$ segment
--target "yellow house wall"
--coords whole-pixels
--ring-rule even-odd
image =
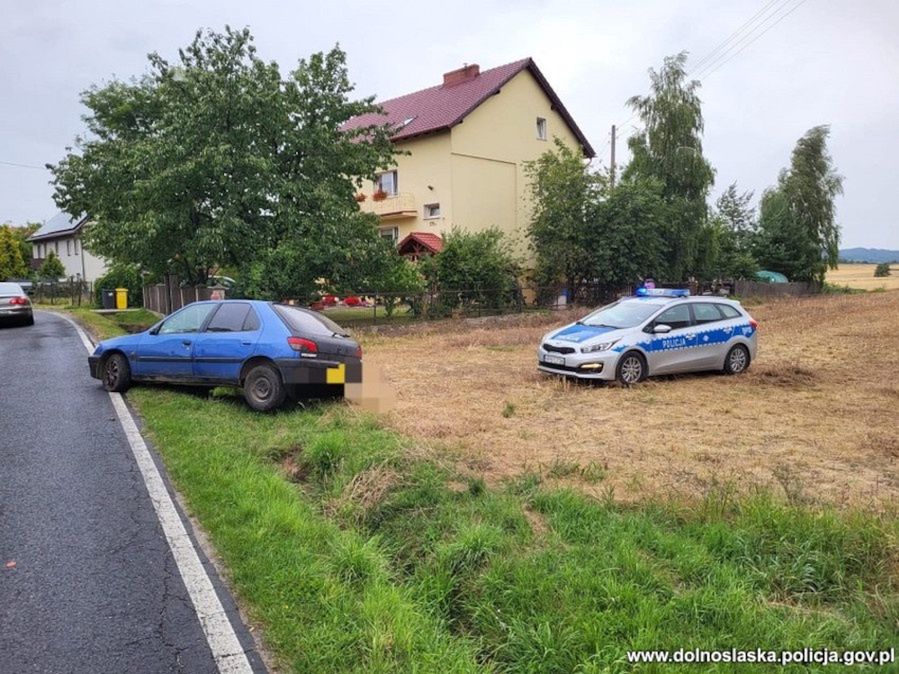
[[[398,173],[397,184],[399,194],[410,193],[414,196],[414,201],[417,212],[416,217],[382,221],[381,228],[397,226],[400,240],[412,231],[421,231],[441,234],[446,228],[451,216],[451,203],[452,177],[450,161],[451,149],[449,133],[445,132],[395,144],[398,150],[412,153],[397,156],[395,167]],[[442,216],[436,219],[424,219],[423,214],[424,204],[440,203]],[[369,195],[375,186],[369,185]]]
[[[526,231],[532,214],[525,165],[553,147],[553,138],[557,137],[573,148],[580,145],[561,116],[553,110],[551,102],[529,71],[521,71],[496,94],[484,102],[451,131],[453,162],[453,222],[462,228],[476,230],[495,225],[503,230],[521,253],[526,251]],[[539,116],[547,120],[547,140],[537,139],[536,121]],[[499,213],[492,206],[498,201],[512,202],[507,212]],[[478,179],[467,179],[461,174],[472,171]],[[507,169],[499,170],[497,165],[503,161]]]

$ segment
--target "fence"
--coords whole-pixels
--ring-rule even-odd
[[[541,286],[525,284],[509,288],[433,289],[418,293],[399,293],[371,291],[349,296],[341,303],[330,301],[327,295],[324,300],[311,304],[312,308],[321,311],[341,325],[352,326],[488,316],[534,311],[562,309],[575,305],[592,307],[611,301],[624,294],[632,294],[632,286],[617,288],[601,285],[582,285],[572,292],[557,286]]]
[[[225,298],[225,289],[219,286],[212,287],[204,286],[181,286],[176,276],[169,276],[164,283],[143,286],[143,304],[145,308],[155,312],[167,315],[192,302]]]
[[[90,305],[92,301],[92,283],[80,280],[70,279],[65,281],[37,281],[30,285],[30,294],[35,302],[52,304],[63,303],[68,303],[75,306]]]
[[[742,280],[736,280],[734,284],[734,293],[741,297],[757,297],[768,298],[809,295],[821,290],[816,284],[805,282],[773,283]]]

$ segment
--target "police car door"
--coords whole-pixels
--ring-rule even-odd
[[[721,305],[710,302],[698,302],[692,304],[694,323],[696,331],[696,349],[695,368],[700,369],[720,369],[723,365],[725,354],[728,347],[727,343],[733,333],[732,323],[727,320],[725,315],[720,311]]]
[[[670,307],[659,314],[650,325],[651,329],[658,325],[666,325],[671,327],[670,332],[661,334],[651,333],[650,346],[648,350],[649,364],[649,371],[651,375],[673,373],[689,370],[696,343],[696,335],[688,302]]]

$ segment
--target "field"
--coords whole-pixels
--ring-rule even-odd
[[[840,264],[838,269],[829,271],[826,277],[827,282],[836,285],[866,290],[871,290],[882,288],[889,290],[899,289],[899,264],[892,264],[890,276],[878,278],[874,277],[875,264]]]
[[[530,470],[596,495],[629,502],[664,495],[700,496],[716,486],[732,484],[745,491],[756,485],[770,487],[794,501],[881,506],[899,498],[899,337],[899,292],[781,300],[750,308],[760,323],[760,355],[746,375],[734,378],[713,374],[660,378],[627,390],[614,385],[580,385],[537,373],[534,350],[543,332],[575,318],[568,314],[540,315],[509,321],[486,322],[475,328],[463,323],[413,327],[414,333],[368,335],[365,345],[367,362],[380,365],[395,390],[397,403],[384,422],[402,434],[458,453],[464,468],[494,483]]]

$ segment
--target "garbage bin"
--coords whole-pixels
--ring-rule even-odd
[[[115,291],[111,289],[101,289],[101,295],[102,305],[103,309],[115,309]]]
[[[116,288],[115,293],[115,308],[119,310],[123,310],[127,309],[128,305],[128,288]]]

